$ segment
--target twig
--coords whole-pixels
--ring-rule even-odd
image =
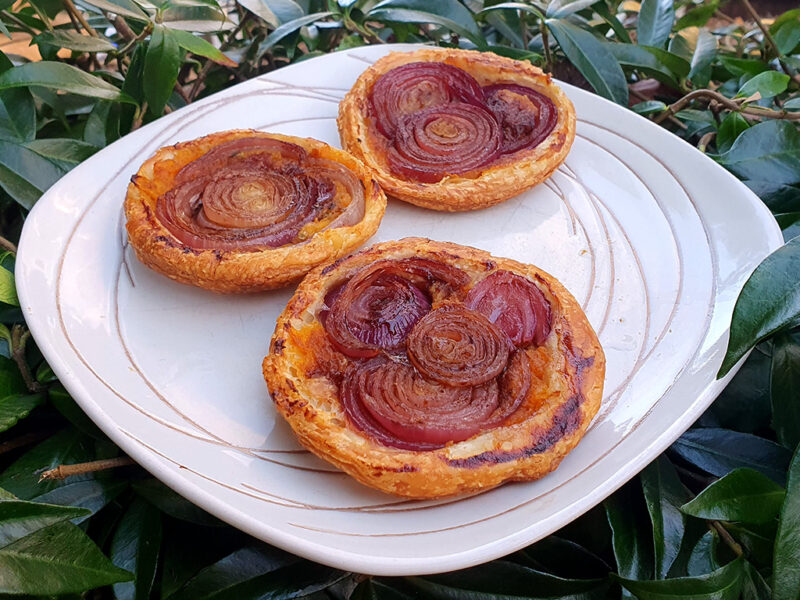
[[[11,252],[15,254],[17,253],[17,249],[16,245],[11,242],[4,237],[0,235],[0,246]]]
[[[782,56],[777,44],[767,28],[760,19],[760,17],[748,0],[741,0],[745,8],[763,34],[765,39],[774,49],[778,57]]]
[[[188,102],[192,102],[196,97],[200,90],[200,88],[213,65],[213,61],[208,60],[202,67],[193,83],[188,95]],[[249,15],[246,15],[241,18],[236,28],[220,46],[220,51],[223,52],[231,46],[237,34],[243,30],[245,23],[249,20]]]
[[[62,0],[63,3],[68,13],[77,20],[86,32],[93,37],[99,37],[99,35],[95,29],[91,26],[80,11],[78,11],[72,0]]]
[[[522,45],[524,50],[528,50],[529,42],[529,38],[527,28],[525,21],[525,13],[521,9],[518,13],[518,17],[520,21],[520,30]]]
[[[48,470],[41,473],[39,481],[50,480],[61,480],[71,476],[85,474],[108,469],[132,465],[136,463],[130,458],[126,456],[69,465],[61,465],[53,469]]]
[[[549,45],[549,38],[546,25],[544,20],[540,20],[540,30],[542,38],[542,42],[545,56],[546,66],[545,70],[549,73],[552,73],[553,64],[552,57]]]
[[[39,32],[29,26],[13,14],[6,10],[1,10],[0,14],[2,14],[3,18],[15,24],[19,28],[32,36],[36,36]]]
[[[737,557],[743,556],[744,552],[740,544],[734,540],[734,539],[719,521],[713,520],[708,522],[712,528],[717,531],[721,538],[731,549]]]
[[[135,40],[137,36],[124,19],[122,16],[116,15],[112,21],[115,28],[126,41],[130,41]]]
[[[146,101],[143,101],[141,105],[138,110],[140,111],[135,116],[133,122],[131,126],[131,131],[138,129],[142,125],[145,113],[146,113],[148,106]]]
[[[43,391],[44,387],[35,380],[31,373],[25,358],[25,350],[26,344],[30,336],[30,331],[26,329],[20,324],[16,324],[12,329],[12,358],[17,365],[26,386],[31,393]]]
[[[669,121],[678,127],[684,130],[688,130],[688,126],[675,117],[670,115],[668,118]],[[629,92],[641,101],[647,101],[651,99],[637,91],[636,89],[629,86]]]
[[[711,131],[703,135],[700,140],[697,147],[701,152],[705,152],[708,145],[715,137],[717,133],[716,131]]]
[[[53,431],[41,431],[37,432],[32,432],[7,441],[0,444],[0,455],[50,437],[53,433]]]
[[[690,92],[672,104],[668,106],[666,111],[657,117],[653,122],[660,123],[684,108],[694,100],[701,99],[708,99],[717,101],[725,108],[742,114],[747,116],[756,117],[791,120],[800,120],[800,112],[791,113],[784,110],[778,111],[761,107],[753,106],[747,106],[743,107],[742,102],[746,99],[732,100],[715,91],[707,89],[701,89]]]

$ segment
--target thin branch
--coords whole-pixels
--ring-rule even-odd
[[[527,26],[525,22],[525,12],[521,10],[518,13],[518,17],[520,21],[520,32],[521,36],[522,46],[524,50],[529,50],[529,38],[528,33]]]
[[[28,445],[50,437],[55,431],[40,431],[38,432],[32,432],[7,441],[0,444],[0,455]]]
[[[17,365],[26,386],[31,393],[43,391],[44,387],[35,380],[31,373],[25,357],[25,350],[27,342],[30,337],[30,331],[26,329],[21,325],[17,324],[12,329],[12,350],[11,348],[12,358]]]
[[[17,253],[17,249],[16,245],[11,242],[4,237],[0,235],[0,247],[1,247],[15,254]]]
[[[99,35],[95,29],[91,26],[80,11],[78,11],[72,0],[62,0],[63,3],[68,13],[78,21],[83,29],[92,37],[99,37]]]
[[[118,467],[128,466],[136,464],[132,459],[126,456],[69,465],[61,465],[53,469],[48,470],[41,473],[39,481],[50,480],[61,480],[71,476],[85,474]]]
[[[641,101],[648,101],[652,99],[642,94],[633,87],[629,86],[629,92]],[[671,123],[684,130],[688,130],[688,126],[673,116],[669,116],[668,119]]]
[[[36,36],[39,32],[29,26],[13,14],[6,10],[2,10],[0,13],[4,18],[10,22],[15,24],[19,28],[32,36]]]
[[[719,534],[721,539],[728,545],[737,557],[743,556],[744,552],[741,546],[730,534],[719,521],[713,520],[709,522],[710,526]]]
[[[701,137],[697,146],[701,152],[705,152],[708,145],[712,140],[716,137],[717,133],[716,131],[708,132]]]
[[[760,17],[748,0],[740,0],[749,14],[763,34],[765,39],[773,48],[778,57],[782,56],[782,55],[774,39],[770,33],[768,28],[763,24]]]
[[[127,41],[131,41],[137,38],[135,33],[126,22],[122,16],[116,15],[112,21],[113,24],[117,32]],[[109,16],[106,14],[107,18]]]
[[[545,24],[544,20],[540,20],[540,30],[542,38],[542,42],[545,56],[546,67],[545,69],[547,73],[552,73],[553,65],[552,57],[549,45],[549,38],[546,24]]]
[[[761,107],[753,106],[741,106],[745,99],[731,100],[718,92],[707,89],[701,89],[690,92],[672,104],[668,106],[667,110],[654,119],[654,122],[659,123],[674,115],[695,100],[700,99],[705,99],[714,100],[729,110],[741,113],[746,116],[764,118],[782,119],[794,121],[795,120],[800,120],[800,112],[788,112],[784,110],[778,111]]]

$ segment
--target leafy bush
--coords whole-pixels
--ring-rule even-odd
[[[747,0],[729,7],[716,0],[702,2],[581,0],[498,2],[491,0],[246,0],[220,6],[215,0],[0,0],[0,33],[27,33],[43,60],[34,62],[0,52],[0,231],[0,415],[0,594],[47,596],[108,598],[427,598],[588,597],[797,599],[800,594],[800,456],[795,451],[800,441],[800,237],[800,75],[800,8],[762,20]],[[14,244],[28,210],[55,180],[99,149],[165,113],[251,77],[331,51],[384,42],[424,42],[488,50],[530,62],[660,123],[738,175],[773,210],[788,242],[757,268],[737,302],[723,374],[755,344],[757,348],[709,411],[661,457],[602,504],[557,533],[507,558],[454,574],[420,578],[368,578],[309,563],[258,542],[206,515],[134,466],[81,412],[39,354],[22,318],[14,288]],[[38,482],[42,470],[86,462],[81,475]],[[739,6],[746,18],[731,18],[725,11]]]

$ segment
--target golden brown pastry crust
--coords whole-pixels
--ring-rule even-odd
[[[362,74],[340,104],[337,122],[343,148],[361,160],[375,173],[375,177],[388,195],[430,209],[446,211],[464,211],[484,208],[506,200],[543,181],[565,160],[574,139],[576,122],[574,107],[563,91],[551,82],[551,77],[529,63],[502,57],[493,53],[441,48],[426,48],[408,53],[392,53],[380,59]],[[531,88],[549,97],[558,109],[558,120],[552,132],[536,147],[504,156],[482,169],[477,176],[451,175],[436,183],[423,183],[405,180],[392,173],[388,166],[385,148],[389,141],[370,123],[368,98],[376,79],[396,67],[418,61],[444,62],[468,72],[483,86],[494,84],[511,83]]]
[[[534,480],[552,471],[581,438],[601,404],[606,359],[595,334],[577,302],[557,280],[537,268],[469,247],[419,238],[410,238],[377,244],[327,266],[315,269],[303,280],[277,322],[268,355],[263,362],[263,372],[277,409],[287,420],[304,446],[367,485],[400,496],[415,498],[436,498],[486,490],[510,480]],[[437,450],[415,451],[384,446],[349,424],[338,398],[338,386],[325,374],[346,367],[346,358],[333,348],[316,316],[329,289],[361,268],[380,259],[414,257],[428,258],[456,265],[477,281],[499,268],[525,276],[534,281],[552,305],[552,331],[542,346],[527,349],[532,375],[531,389],[520,407],[500,426]]]
[[[177,281],[224,293],[244,293],[278,288],[300,278],[316,266],[333,260],[350,252],[375,233],[385,210],[386,197],[363,164],[347,153],[316,140],[250,130],[233,130],[211,134],[207,136],[160,149],[141,166],[129,185],[125,201],[128,238],[138,257],[145,265]],[[251,136],[273,138],[302,146],[311,156],[337,161],[351,170],[365,186],[365,213],[363,219],[355,225],[324,230],[313,235],[307,242],[254,251],[198,250],[186,246],[172,235],[157,219],[155,209],[158,198],[171,188],[174,177],[182,167],[220,144],[236,139]]]

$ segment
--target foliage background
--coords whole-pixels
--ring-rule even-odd
[[[240,0],[221,5],[215,0],[0,0],[0,34],[28,39],[43,60],[34,62],[0,51],[0,323],[0,597],[242,600],[268,598],[358,599],[453,598],[677,598],[794,600],[800,597],[800,334],[800,132],[800,9],[761,15],[775,3],[669,0],[566,0],[514,2],[487,0]],[[104,146],[165,113],[253,76],[331,51],[394,41],[477,48],[532,62],[567,81],[594,91],[659,123],[720,162],[755,191],[775,214],[788,242],[754,272],[737,304],[723,373],[756,344],[745,365],[706,414],[661,457],[603,503],[557,533],[508,557],[462,572],[431,577],[371,578],[310,563],[258,542],[197,509],[131,463],[83,414],[41,357],[25,325],[14,290],[15,244],[28,210],[60,176]],[[63,479],[40,476],[62,465],[75,465],[79,474]]]

